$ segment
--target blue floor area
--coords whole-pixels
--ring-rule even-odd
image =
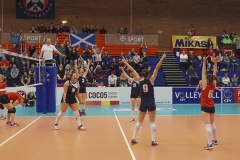
[[[193,115],[200,115],[200,106],[195,104],[196,105],[188,105],[190,104],[182,105],[172,105],[169,104],[165,105],[157,105],[157,115],[168,116],[179,116],[184,115],[182,116]],[[114,116],[114,111],[117,116],[130,116],[130,106],[124,105],[122,106],[86,106],[86,110],[87,116]],[[16,107],[17,111],[16,115],[19,117],[43,116],[56,116],[60,110],[60,106],[57,106],[57,110],[56,113],[50,113],[46,114],[38,113],[36,111],[36,107],[23,107],[20,106]],[[220,105],[220,104],[215,106],[216,114],[221,115],[233,115],[240,114],[240,105],[234,104],[228,104]],[[70,108],[69,107],[65,115],[66,116],[72,116],[73,114]],[[137,115],[137,108],[135,112]]]

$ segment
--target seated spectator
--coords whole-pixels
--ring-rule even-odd
[[[138,69],[137,70],[139,74],[140,76],[142,71],[142,70],[148,67],[146,66],[145,65],[143,61],[143,58],[140,58],[140,62],[139,62],[137,67]]]
[[[65,70],[65,72],[63,80],[70,80],[71,78],[72,70],[71,72],[70,65],[66,65]]]
[[[189,82],[189,86],[191,86],[191,80],[193,79],[197,79],[198,82],[199,79],[197,75],[196,71],[191,64],[190,66],[189,64],[189,67],[186,73],[187,76],[188,74],[189,80],[188,78]]]
[[[9,68],[10,64],[9,61],[6,60],[6,57],[3,57],[1,62],[0,63],[0,67],[5,66],[7,68]]]
[[[138,26],[136,31],[135,34],[138,35],[144,34],[140,27],[141,26]]]
[[[91,72],[88,78],[87,86],[90,87],[95,87],[96,85],[96,79],[92,73]]]
[[[10,71],[10,73],[11,79],[13,83],[13,87],[14,85],[15,87],[19,85],[19,70],[20,69],[16,68],[16,64],[13,64],[13,66]]]
[[[196,66],[196,58],[194,54],[193,55],[193,51],[190,51],[188,58],[189,64],[190,66],[191,64],[194,69]]]
[[[144,53],[143,51],[143,58],[142,56],[145,67],[145,69],[147,65],[148,67],[148,58],[145,51]]]
[[[30,77],[29,77],[27,72],[24,72],[21,78],[21,85],[24,86],[31,84],[30,83]]]
[[[36,98],[33,92],[29,92],[27,95],[27,97],[29,100],[29,102],[24,106],[30,106],[31,107],[35,105]]]
[[[140,56],[143,56],[143,53],[146,52],[147,52],[147,47],[146,43],[142,43],[141,47],[140,48]]]
[[[47,33],[47,30],[45,26],[44,28],[43,22],[41,22],[37,29],[39,32],[40,33]]]
[[[98,87],[105,87],[104,83],[101,81]]]
[[[37,30],[33,24],[31,28],[29,31],[29,33],[37,33]]]
[[[180,53],[180,63],[179,64],[181,69],[183,69],[183,65],[185,68],[188,68],[188,55],[184,53],[186,52],[184,50],[181,55]]]
[[[111,87],[116,87],[117,85],[117,76],[113,74],[115,73],[113,72],[112,71],[110,76],[109,74],[108,81],[108,86]]]
[[[227,54],[226,52],[223,58],[222,65],[224,66],[225,70],[230,70],[230,59],[228,55]]]
[[[119,82],[119,86],[122,87],[127,87],[127,84],[128,80],[124,75],[122,72],[118,80]]]
[[[132,56],[135,56],[135,51],[133,47],[130,51]]]
[[[105,50],[105,52],[103,56],[102,57],[102,64],[105,70],[109,70],[110,66],[110,62],[111,58],[110,55],[109,55],[107,50]]]
[[[35,71],[35,64],[32,64],[29,70],[30,83],[33,84],[34,84],[35,74],[34,75]]]
[[[238,78],[240,78],[235,75],[237,74],[233,74],[233,76],[231,80],[231,86],[236,87],[240,86],[239,85],[239,83]]]
[[[0,69],[0,74],[3,75],[5,83],[7,81],[7,77],[9,77],[9,71],[4,64]]]
[[[28,52],[29,50],[29,55],[31,58],[36,50],[36,46],[35,48],[34,43],[31,43],[31,47],[30,45]]]
[[[103,77],[102,73],[102,69],[101,65],[97,65],[94,71],[96,74],[97,79],[98,78],[102,78]]]
[[[225,73],[223,79],[222,77],[222,82],[223,86],[228,87],[229,87],[230,83],[230,78],[228,77],[228,73]]]
[[[55,27],[53,27],[53,23],[50,23],[50,26],[48,28],[48,33],[55,33]]]
[[[104,25],[102,25],[102,27],[99,32],[101,34],[106,34],[107,32],[107,31],[104,27]]]
[[[217,55],[219,56],[219,59],[217,63],[218,70],[221,70],[222,68],[222,63],[223,59],[222,54]]]
[[[235,70],[239,71],[239,64],[237,62],[237,58],[236,58],[234,53],[232,53],[231,60],[232,70],[235,71]]]
[[[91,50],[91,48],[87,43],[85,47],[83,50],[83,58],[86,62],[88,59],[91,59],[91,54],[90,56]]]
[[[222,35],[222,37],[229,37],[229,36],[225,30],[223,30]]]
[[[21,77],[24,73],[25,71],[28,75],[29,74],[29,70],[27,69],[25,65],[24,65],[19,68],[20,70],[19,76],[20,75]]]
[[[140,57],[136,51],[135,54],[133,57],[133,67],[136,71],[138,68],[138,64],[140,61]]]
[[[20,66],[16,61],[15,57],[12,56],[9,62],[9,67],[12,68],[14,64],[15,64],[18,69]]]
[[[115,58],[113,58],[111,64],[110,63],[110,68],[109,73],[111,74],[113,70],[114,72],[114,69],[117,73],[118,69],[118,63],[117,63]]]
[[[58,24],[57,23],[55,30],[56,35],[57,34],[61,34],[62,33],[62,29],[60,28]],[[61,51],[61,53],[62,53],[62,52]]]
[[[65,72],[65,71],[62,64],[60,64],[57,71],[57,78],[61,80],[62,79],[64,78]]]
[[[127,60],[134,58],[133,57],[130,51],[129,51],[128,55],[126,55],[125,59],[126,57],[126,61]]]
[[[70,33],[73,34],[77,34],[78,33],[77,30],[74,25],[73,25],[71,29],[70,28]]]

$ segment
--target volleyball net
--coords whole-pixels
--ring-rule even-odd
[[[19,84],[21,85],[22,81],[26,80],[27,82],[28,77],[30,79],[32,83],[29,85],[25,85],[17,87],[8,87],[5,89],[0,89],[0,91],[15,92],[19,93],[23,98],[35,98],[34,105],[32,106],[36,106],[36,112],[45,114],[49,113],[53,113],[56,112],[56,87],[57,82],[56,75],[57,67],[55,66],[45,66],[45,62],[44,59],[41,59],[30,57],[29,56],[7,51],[3,49],[0,49],[0,52],[11,56],[18,57],[29,60],[38,62],[38,65],[34,67],[34,73],[31,77],[29,76],[28,75],[26,79],[23,79],[26,77],[19,77]]]

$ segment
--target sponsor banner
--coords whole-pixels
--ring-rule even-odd
[[[25,39],[26,43],[30,43],[41,44],[43,43],[44,38],[49,38],[51,39],[51,43],[54,44],[56,43],[56,34],[50,33],[22,33],[21,36],[22,37]],[[11,33],[2,33],[2,43],[12,43],[12,38],[10,34]],[[19,34],[18,32],[17,36]]]
[[[207,49],[207,41],[210,37],[213,43],[213,49],[216,49],[217,44],[216,40],[216,36],[194,36],[190,38],[188,36],[184,36],[172,35],[172,42],[173,48],[190,48],[203,49]]]
[[[142,43],[146,43],[148,45],[158,45],[158,35],[139,35],[119,34],[121,35],[115,34],[106,34],[105,37],[105,44],[137,44],[141,45]]]
[[[234,88],[234,103],[240,103],[240,88]]]
[[[16,0],[16,19],[55,19],[55,0]]]
[[[235,44],[237,39],[238,38],[233,37],[235,38],[231,37],[217,37],[217,43],[219,46],[224,45]]]
[[[69,37],[71,46],[79,46],[79,44],[81,48],[85,47],[87,43],[90,47],[91,46],[95,45],[95,34],[69,34]]]
[[[222,103],[234,103],[234,88],[222,88]]]
[[[195,89],[196,88],[187,87],[189,88],[173,88],[172,95],[173,101],[172,99],[173,104],[200,104],[200,102],[201,92],[198,92],[194,93]],[[217,105],[217,103],[221,103],[221,93],[219,91],[215,91],[213,95],[214,99],[214,101]]]
[[[172,87],[154,87],[155,101],[155,102],[157,105],[160,104],[172,104]],[[130,105],[130,99],[131,87],[121,87],[119,88],[120,92],[120,105]]]
[[[87,101],[104,101],[109,100],[107,101],[119,100],[119,88],[106,87],[105,89],[105,87],[103,88],[87,87]]]

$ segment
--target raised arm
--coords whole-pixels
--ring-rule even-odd
[[[130,69],[138,82],[141,78],[137,72],[132,68],[132,66],[127,63],[125,59],[120,60],[129,68],[129,71]]]
[[[88,64],[85,72],[84,75],[86,78],[86,74],[87,75],[91,64],[91,60],[89,58],[88,60]]]
[[[154,82],[157,76],[159,70],[162,64],[162,63],[166,56],[165,52],[162,57],[156,66],[153,72],[153,74],[150,78],[151,82]]]
[[[217,67],[217,63],[220,58],[218,57],[212,57],[211,60],[214,64],[213,71],[213,75],[217,76],[216,75],[218,70]]]
[[[203,57],[203,59],[202,63],[203,61],[202,66],[202,89],[204,90],[205,89],[207,85],[206,72],[206,59],[209,57]]]
[[[122,71],[122,72],[126,78],[127,78],[129,82],[132,82],[133,79],[128,76],[123,67],[120,67]]]

